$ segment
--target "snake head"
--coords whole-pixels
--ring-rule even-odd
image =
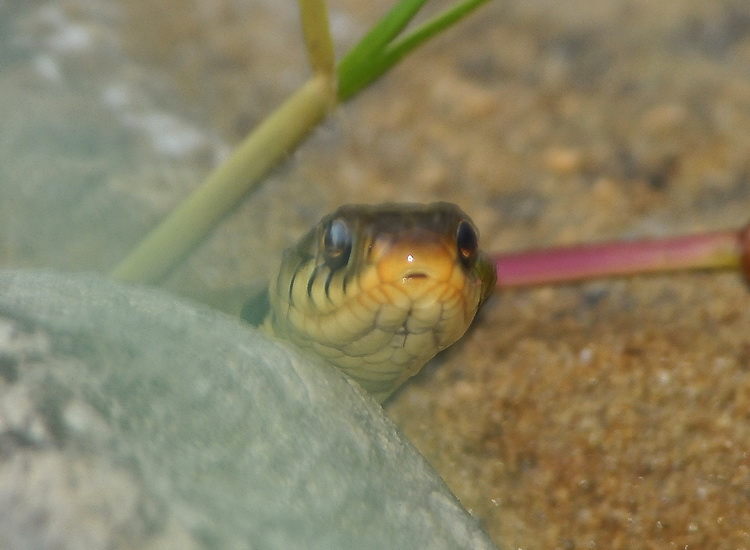
[[[461,337],[495,286],[495,267],[479,250],[478,231],[469,217],[454,204],[438,202],[426,205],[409,204],[345,205],[325,217],[294,246],[286,251],[277,277],[269,289],[271,317],[267,325],[273,333],[307,349],[343,370],[381,400],[385,399],[396,387],[419,370],[426,361]]]

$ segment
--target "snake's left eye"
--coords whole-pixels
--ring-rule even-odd
[[[324,251],[327,261],[337,267],[344,265],[348,262],[352,247],[353,236],[349,226],[343,219],[333,219],[327,226],[323,238]]]
[[[456,235],[456,242],[459,258],[464,265],[470,265],[474,259],[478,249],[478,237],[476,232],[470,223],[464,220],[459,223]]]

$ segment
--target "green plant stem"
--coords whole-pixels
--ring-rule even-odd
[[[299,0],[303,34],[310,63],[316,75],[327,75],[332,79],[335,71],[335,55],[328,22],[328,14],[325,0]]]
[[[157,282],[190,250],[209,232],[228,211],[235,207],[243,196],[259,183],[259,179],[276,164],[326,116],[332,103],[331,80],[323,75],[313,77],[256,128],[220,167],[216,169],[198,189],[186,199],[123,260],[111,273],[113,277],[123,280],[137,282]]]
[[[394,65],[401,59],[420,45],[449,27],[489,0],[465,0],[446,10],[402,37],[398,37],[427,0],[402,0],[387,13],[381,20],[339,63],[338,72],[338,94],[341,101],[347,100],[375,80]]]
[[[408,24],[427,0],[401,0],[344,56],[339,65],[339,81],[347,90],[351,87],[346,83],[350,80],[355,81],[363,78],[362,73],[367,73],[374,59],[378,58],[386,47]],[[346,97],[353,95],[356,91],[352,90],[347,92]]]
[[[489,0],[468,0],[458,4],[452,8],[448,9],[429,21],[421,25],[405,36],[395,40],[384,50],[383,56],[389,67],[393,65],[404,56],[418,46],[425,42],[432,37],[446,29],[468,14],[482,4]]]

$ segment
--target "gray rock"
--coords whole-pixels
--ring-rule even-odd
[[[402,437],[373,400],[337,371],[319,365],[229,317],[180,300],[156,290],[117,284],[101,277],[24,271],[0,271],[0,547],[5,549],[190,548],[284,549],[299,548],[471,548],[494,548],[491,542],[417,451]]]

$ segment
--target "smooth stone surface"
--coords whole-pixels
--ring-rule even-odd
[[[98,276],[25,271],[0,271],[0,547],[10,549],[80,548],[431,548],[491,548],[495,547],[414,447],[400,435],[378,405],[341,374],[314,363],[230,318],[155,290],[122,285]]]

